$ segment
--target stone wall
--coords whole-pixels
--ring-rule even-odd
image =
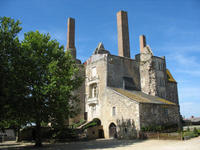
[[[160,125],[167,124],[165,125],[174,124],[179,124],[179,110],[177,105],[164,105],[154,104],[150,104],[144,103],[146,104],[140,104],[139,109],[140,107],[140,123],[141,127],[144,127],[156,125]]]
[[[107,54],[95,54],[94,56],[93,54],[87,62],[86,71],[86,80],[85,84],[86,88],[86,110],[88,118],[86,119],[89,121],[93,120],[93,118],[99,118],[100,120],[102,113],[101,115],[102,109],[102,100],[104,99],[105,95],[105,91],[107,75]],[[91,90],[92,86],[90,86],[95,84],[96,86],[96,96],[94,97],[91,96],[92,88]]]
[[[164,98],[166,98],[166,86],[167,82],[166,69],[166,64],[165,59],[166,58],[162,57],[153,56],[153,54],[150,48],[150,47],[147,46],[143,48],[143,53],[139,54],[141,55],[136,55],[136,60],[139,61],[140,61],[140,67],[141,85],[141,91],[145,93],[150,95],[157,96]]]
[[[178,96],[177,83],[175,82],[169,82],[168,80],[167,84],[166,89],[167,87],[166,99],[167,99],[172,102],[177,103],[175,104],[179,105]]]
[[[153,55],[151,49],[148,47],[143,48],[143,53],[140,54],[140,69],[141,85],[141,91],[147,94],[155,96],[158,95],[157,87],[156,72],[155,67],[155,63],[153,63]]]
[[[136,136],[136,130],[139,130],[140,128],[139,117],[139,104],[136,102],[118,93],[110,88],[106,88],[106,99],[103,99],[102,106],[103,107],[102,114],[101,119],[100,117],[105,133],[105,138],[109,138],[109,126],[112,122],[113,123],[117,126],[117,130],[119,133],[121,137],[132,137]],[[115,116],[113,113],[113,107],[115,107]]]
[[[165,58],[164,58],[153,56],[153,62],[156,75],[156,84],[157,92],[157,96],[164,98],[166,98],[166,85],[167,81],[166,72],[166,65]]]
[[[102,131],[102,135],[100,135],[99,130],[103,130],[103,127],[101,126],[96,126],[88,128],[86,133],[89,140],[90,139],[95,139],[100,138],[104,138],[104,134]]]
[[[123,77],[132,79],[133,83],[133,89],[136,90],[140,90],[140,80],[139,67],[139,63],[136,61],[132,59],[128,58],[111,55],[108,55],[108,64],[107,80],[107,86],[121,88],[123,88]]]

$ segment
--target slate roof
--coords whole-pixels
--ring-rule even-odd
[[[119,88],[112,88],[113,90],[122,95],[128,97],[128,98],[140,103],[148,103],[157,104],[161,104],[176,105],[176,104],[167,100],[156,96],[152,96],[144,93],[140,91],[132,91],[126,90]]]

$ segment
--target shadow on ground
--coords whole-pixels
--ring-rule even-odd
[[[119,140],[114,139],[110,140],[96,140],[84,142],[76,142],[64,143],[48,144],[42,145],[44,146],[40,148],[36,148],[32,145],[25,146],[21,145],[16,145],[16,143],[11,144],[7,144],[7,146],[2,146],[2,144],[0,144],[0,149],[3,150],[77,150],[100,149],[108,148],[125,147],[131,145],[135,143],[143,142],[143,140]]]

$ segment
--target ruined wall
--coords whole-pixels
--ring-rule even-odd
[[[139,109],[140,107],[140,123],[141,127],[144,127],[156,125],[161,125],[166,124],[164,125],[174,124],[178,124],[179,122],[179,111],[178,106],[174,105],[168,105],[150,104],[140,104]]]
[[[144,49],[144,53],[141,53],[140,56],[140,69],[141,85],[141,91],[145,93],[150,95],[157,96],[158,94],[157,87],[156,72],[155,67],[153,61],[153,55],[151,51],[146,47]]]
[[[141,53],[138,55],[136,55],[136,60],[139,61],[140,61],[140,68],[141,86],[141,91],[147,94],[149,94],[155,96],[160,96],[158,97],[166,98],[166,85],[167,81],[166,72],[166,64],[165,59],[166,58],[162,57],[153,56],[153,54],[149,46],[147,46],[143,48],[142,53]]]
[[[108,55],[108,59],[107,80],[107,86],[121,88],[123,88],[123,77],[132,79],[133,85],[133,89],[136,90],[140,90],[140,82],[139,67],[139,63],[136,61],[135,60],[123,57],[116,56],[112,55]]]

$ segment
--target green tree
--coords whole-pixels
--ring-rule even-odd
[[[21,59],[21,45],[19,40],[17,36],[17,34],[21,31],[20,22],[10,18],[6,17],[1,17],[0,20],[0,127],[1,129],[7,127],[13,126],[17,128],[18,132],[22,124],[26,124],[27,120],[26,115],[26,113],[24,113],[25,107],[22,106],[25,105],[24,96],[26,93],[27,89],[24,83],[23,77],[24,73],[22,65],[23,65],[23,59]]]
[[[0,128],[15,126],[19,132],[20,128],[28,123],[36,123],[36,146],[40,146],[42,142],[41,135],[40,137],[41,124],[52,123],[53,127],[61,128],[65,123],[68,118],[76,114],[78,106],[78,100],[76,96],[73,92],[75,90],[82,84],[82,78],[80,77],[79,70],[77,66],[69,53],[64,53],[64,47],[59,45],[59,43],[55,40],[51,40],[50,35],[40,34],[38,31],[34,32],[29,32],[25,34],[24,40],[21,43],[16,35],[21,31],[20,22],[10,18],[4,17],[0,19]]]
[[[26,33],[23,41],[22,42],[22,48],[26,51],[25,54],[27,68],[26,69],[26,74],[28,74],[28,78],[27,81],[29,85],[30,92],[29,96],[29,100],[33,107],[28,111],[31,111],[31,117],[36,124],[36,146],[40,146],[42,141],[40,136],[41,124],[43,122],[48,122],[55,126],[62,126],[68,118],[76,112],[77,97],[72,93],[82,84],[82,80],[79,74],[79,70],[77,66],[69,53],[65,53],[63,46],[59,46],[59,43],[55,40],[51,40],[49,34],[45,35],[40,33],[37,31],[35,32],[30,32]]]

